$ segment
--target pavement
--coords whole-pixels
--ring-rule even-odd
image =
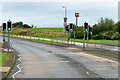
[[[52,45],[50,45],[34,42],[22,40],[16,39],[11,39],[11,43],[13,44],[13,48],[17,51],[18,55],[19,59],[18,57],[19,62],[16,66],[17,69],[18,67],[18,70],[12,72],[11,76],[9,77],[14,78],[118,78],[118,61],[116,61],[97,56],[83,52],[67,50],[71,48],[72,47],[67,48],[63,48]],[[1,36],[0,38],[1,40]]]

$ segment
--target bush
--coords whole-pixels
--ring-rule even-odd
[[[83,31],[83,27],[76,27],[75,36],[76,39],[81,39],[85,36],[82,35],[84,35]],[[74,32],[71,32],[70,34],[70,38],[74,38]]]
[[[101,39],[114,40],[119,39],[119,35],[118,32],[114,32],[113,30],[109,31],[106,31],[102,32],[97,35],[93,35],[92,38],[93,39],[97,39],[95,40]]]

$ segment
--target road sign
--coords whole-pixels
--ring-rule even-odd
[[[75,13],[75,17],[79,17],[79,13]]]

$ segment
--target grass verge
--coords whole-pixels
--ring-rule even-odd
[[[2,67],[2,65],[3,65],[5,60],[7,59],[8,53],[4,53],[0,52],[0,67]]]
[[[116,45],[116,46],[120,45],[118,40],[88,40],[88,43],[96,43],[110,45]],[[57,37],[45,36],[38,37],[38,36],[36,37],[41,38],[45,38],[52,39],[61,40],[65,40],[65,38],[63,37]],[[76,42],[83,42],[83,39],[75,39]],[[33,36],[23,35],[22,36],[35,37],[37,36]],[[74,38],[71,38],[70,37],[70,42],[71,40],[72,39],[73,42],[74,40]],[[87,40],[84,41],[87,43]],[[67,42],[67,39],[66,40]]]
[[[66,44],[68,43],[57,42],[53,42],[45,40],[32,39],[23,38],[19,37],[15,37],[11,36],[11,38],[15,38],[20,39],[29,40],[38,42],[50,44],[52,43],[53,44]]]
[[[97,43],[102,44],[111,45],[120,46],[119,40],[88,40],[88,43]],[[24,35],[20,35],[23,36],[34,37],[41,38],[45,38],[59,40],[65,40],[65,38],[63,37],[59,37],[45,36],[38,36]],[[75,39],[76,42],[83,42],[83,39]],[[74,38],[71,38],[70,37],[70,42],[71,40],[72,39],[73,42],[74,40]],[[87,40],[84,41],[87,43]],[[13,35],[15,35],[14,33]],[[67,42],[67,39],[66,40]]]

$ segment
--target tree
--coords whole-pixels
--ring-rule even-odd
[[[24,24],[23,27],[26,28],[30,28],[32,27],[26,24]]]
[[[15,28],[23,28],[23,22],[19,21],[21,22],[16,22],[12,24],[12,27]]]
[[[118,21],[115,25],[113,30],[119,32],[120,28],[120,21]]]
[[[12,24],[12,27],[15,28],[33,28],[34,26],[35,25],[30,26],[27,24],[23,24],[23,22],[19,21],[21,22],[16,22]]]
[[[99,28],[97,24],[95,24],[94,26],[93,24],[92,30],[92,34],[95,35],[99,33],[100,33],[100,26]]]
[[[120,26],[120,22],[119,22],[115,24],[115,23],[112,19],[106,18],[105,19],[101,18],[101,19],[98,23],[98,24],[93,25],[92,30],[93,35],[92,36],[93,39],[118,39],[118,34],[117,34],[119,29],[118,26]]]
[[[34,28],[34,25],[32,23],[31,28]]]
[[[100,32],[104,31],[113,30],[114,25],[115,25],[113,20],[108,18],[103,19],[102,17],[101,19],[98,23],[98,27],[100,28]]]

